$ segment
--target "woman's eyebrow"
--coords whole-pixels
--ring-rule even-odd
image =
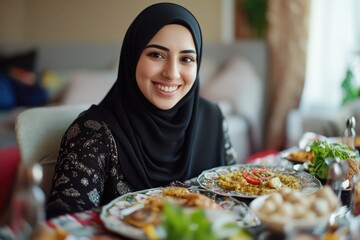
[[[161,50],[169,52],[171,50],[163,46],[155,44],[151,44],[149,45],[148,45],[144,48],[157,48]],[[196,51],[191,49],[187,50],[183,50],[179,52],[183,53],[192,53],[196,54]]]

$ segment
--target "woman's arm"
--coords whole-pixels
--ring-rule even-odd
[[[116,149],[115,143],[112,139],[112,136],[105,124],[94,120],[87,120],[80,117],[70,126],[64,135],[62,141],[56,166],[50,195],[48,199],[46,209],[48,218],[61,214],[86,210],[100,205],[102,196],[104,192],[105,182],[107,181],[109,169],[111,164],[110,159],[117,158],[115,149]]]

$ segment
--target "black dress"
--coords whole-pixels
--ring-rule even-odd
[[[85,113],[73,122],[65,134],[62,141],[55,173],[53,181],[53,187],[46,205],[47,218],[55,217],[62,214],[82,211],[101,206],[122,195],[134,190],[126,181],[119,163],[120,159],[117,153],[115,140],[110,130],[106,124],[99,119],[89,119]],[[225,142],[224,147],[226,164],[230,165],[235,163],[237,159],[237,154],[232,146],[229,138],[227,121],[224,118],[223,125],[224,136]]]

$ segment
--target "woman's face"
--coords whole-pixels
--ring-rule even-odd
[[[136,81],[143,95],[154,105],[158,108],[164,110],[172,109],[190,90],[195,80],[197,72],[197,57],[194,42],[190,31],[184,26],[175,24],[171,24],[163,27],[150,41],[142,52],[139,59],[136,69]]]

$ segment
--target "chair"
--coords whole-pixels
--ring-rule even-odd
[[[24,111],[19,114],[16,119],[15,126],[16,137],[20,154],[22,165],[30,165],[36,163],[40,163],[43,168],[43,177],[42,188],[46,196],[48,196],[51,189],[51,185],[62,137],[68,127],[82,111],[90,107],[89,103],[79,105],[63,105],[39,107],[31,108]]]

